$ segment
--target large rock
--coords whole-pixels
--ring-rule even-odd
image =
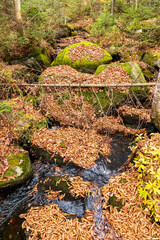
[[[103,78],[106,77],[107,79],[109,72],[105,72],[107,68],[111,67],[111,71],[113,71],[112,67],[113,68],[115,68],[114,71],[116,70],[117,71],[117,73],[113,75],[111,75],[111,81],[107,83],[117,83],[115,84],[124,83],[146,83],[146,81],[142,72],[141,69],[137,63],[133,62],[127,62],[125,63],[116,63],[109,65],[100,65],[97,69],[95,73],[95,75],[102,76]],[[132,92],[134,92],[136,95],[142,97],[140,98],[145,98],[148,94],[148,88],[146,87],[131,87],[129,91]],[[121,67],[118,69],[118,68],[116,69],[116,65],[117,67]],[[118,75],[120,72],[120,76]],[[116,77],[119,76],[118,78]],[[124,71],[125,69],[125,73]]]
[[[150,68],[160,69],[160,52],[147,52],[149,53],[145,53],[142,60],[150,66],[152,67]]]
[[[70,65],[74,68],[80,71],[87,72],[93,72],[99,65],[105,63],[103,64],[109,63],[113,60],[111,56],[108,52],[101,48],[97,45],[86,41],[75,44],[71,45],[59,52],[56,59],[52,62],[51,66],[62,65]]]
[[[0,175],[0,188],[4,188],[9,186],[13,186],[19,184],[23,182],[30,177],[32,173],[32,169],[30,160],[29,155],[28,153],[21,152],[16,155],[15,153],[12,153],[8,155],[6,155],[6,157],[8,164],[8,169],[4,172],[3,179],[1,173]]]

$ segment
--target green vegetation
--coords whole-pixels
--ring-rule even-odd
[[[11,112],[11,107],[12,103],[7,103],[7,101],[2,101],[4,102],[0,102],[0,114],[4,112]]]
[[[140,144],[141,147],[139,148],[137,143],[137,152],[135,160],[134,158],[135,166],[136,167],[139,174],[139,182],[138,187],[139,195],[143,202],[146,208],[151,211],[151,212],[156,222],[160,221],[160,148],[159,144],[155,145],[152,141],[146,141],[146,139],[143,140],[143,138],[141,134],[136,140],[136,142]],[[153,140],[157,137],[158,139],[158,135],[154,134],[153,134],[151,139]],[[142,140],[142,145],[141,143]]]

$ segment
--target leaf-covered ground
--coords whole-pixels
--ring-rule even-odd
[[[126,240],[130,239],[131,240],[138,240],[142,239],[155,240],[160,239],[160,227],[156,222],[152,223],[150,216],[150,212],[146,209],[143,208],[142,202],[139,197],[137,188],[138,180],[138,174],[135,168],[133,166],[130,170],[117,176],[117,177],[110,179],[109,183],[102,188],[102,193],[104,197],[104,202],[103,207],[104,209],[103,213],[107,219],[113,226],[120,235],[121,239]],[[108,202],[109,198],[114,195],[117,197],[117,202],[119,202],[122,198],[124,202],[124,206],[118,212],[117,207],[109,206]]]

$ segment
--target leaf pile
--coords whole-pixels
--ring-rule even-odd
[[[117,111],[118,111],[119,114],[126,115],[126,114],[131,116],[132,117],[133,115],[137,115],[138,116],[140,120],[145,120],[147,122],[151,122],[150,113],[151,115],[151,110],[149,109],[143,109],[145,108],[141,109],[135,108],[125,105],[121,106],[120,106]]]
[[[96,76],[90,74],[84,73],[79,72],[70,66],[66,65],[59,65],[61,66],[56,66],[47,68],[42,74],[41,77],[42,82],[45,84],[64,84],[81,83],[85,83],[85,82],[88,78],[93,83],[95,83],[97,78]],[[50,90],[55,90],[55,88],[48,87],[47,89]]]
[[[135,129],[128,127],[127,127],[123,124],[122,123],[122,119],[118,117],[117,118],[112,116],[103,116],[105,117],[100,117],[94,122],[93,127],[96,130],[100,133],[104,133],[102,134],[108,133],[112,135],[116,133],[123,133],[125,135],[131,135],[143,133],[147,132],[144,130],[146,129]]]
[[[114,84],[123,83],[132,83],[132,81],[123,67],[112,64],[112,65],[108,66],[98,75],[93,75],[91,74],[78,72],[78,71],[67,65],[63,65],[52,67],[47,68],[42,74],[41,79],[44,84],[71,84],[75,83],[92,84],[105,84],[116,83]],[[128,92],[128,88],[123,87],[121,88],[116,89],[117,91]],[[47,89],[48,91],[55,90],[55,88],[48,87]]]
[[[80,97],[77,95],[72,93],[71,97],[66,93],[65,93],[60,96],[57,97],[52,94],[44,94],[43,97],[43,101],[41,101],[40,107],[52,118],[54,118],[54,120],[58,121],[62,124],[66,125],[70,125],[78,127],[88,127],[92,124],[95,119],[95,115],[93,107],[87,102],[82,99],[85,97]]]
[[[132,81],[128,75],[128,74],[124,68],[123,67],[112,64],[107,66],[106,67],[102,72],[97,75],[96,83],[99,84],[108,84],[113,83],[117,84],[124,83],[132,83]],[[128,92],[129,88],[128,88],[122,87],[124,88],[119,88],[116,90],[120,91],[125,92],[123,91]],[[85,83],[87,84],[92,83],[89,78]]]
[[[71,186],[69,187],[70,191],[71,194],[77,198],[78,197],[82,197],[84,198],[86,194],[91,192],[91,188],[92,186],[91,182],[89,182],[83,181],[81,177],[79,176],[74,177],[70,178],[70,180]]]
[[[23,222],[22,227],[26,229],[30,233],[29,240],[33,240],[41,238],[41,239],[50,240],[54,240],[56,239],[61,240],[65,239],[78,240],[82,240],[87,239],[91,240],[95,239],[94,226],[94,220],[93,222],[94,217],[92,212],[88,211],[86,211],[85,217],[81,218],[80,222],[77,218],[72,219],[73,214],[67,214],[61,211],[59,207],[55,204],[51,204],[53,205],[49,205],[42,207],[35,207],[30,209],[27,214],[25,222]]]
[[[83,181],[81,177],[80,176],[72,177],[65,175],[64,177],[57,181],[56,186],[62,181],[64,181],[66,182],[68,186],[69,192],[72,196],[76,198],[80,197],[84,198],[86,194],[91,192],[92,184],[89,182]],[[55,191],[50,189],[45,191],[46,192],[46,196],[50,199],[60,199],[60,200],[64,198],[65,196],[61,190],[59,191]],[[36,187],[35,187],[33,192],[37,192],[38,191]]]
[[[47,129],[43,128],[34,132],[31,139],[33,144],[54,154],[56,153],[64,157],[64,161],[71,161],[81,167],[88,168],[95,164],[98,157],[98,153],[102,154],[103,156],[107,156],[110,152],[110,141],[109,137],[105,137],[100,135],[94,130],[89,130],[85,131],[80,129],[76,129],[71,127],[65,128],[57,128],[55,129]]]
[[[74,61],[79,60],[85,57],[86,58],[90,61],[93,61],[98,60],[104,57],[105,56],[104,51],[103,49],[96,45],[92,45],[88,46],[82,43],[83,44],[79,44],[69,49],[69,55],[72,62],[76,62]]]
[[[104,216],[106,217],[110,224],[112,224],[114,228],[120,235],[121,239],[126,240],[134,240],[149,239],[151,240],[156,239],[160,239],[160,227],[157,223],[152,223],[149,216],[149,212],[147,209],[143,210],[141,199],[140,201],[137,189],[138,179],[138,174],[135,168],[132,167],[129,171],[117,176],[114,178],[110,179],[109,183],[102,188],[102,193],[104,197],[104,201],[103,208],[105,209],[103,212]],[[114,194],[118,199],[123,198],[125,203],[123,207],[118,211],[116,207],[108,206],[108,199]]]

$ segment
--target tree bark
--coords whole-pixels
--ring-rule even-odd
[[[156,128],[160,130],[160,73],[159,71],[157,83],[155,89],[154,97],[153,99],[152,106],[151,117],[152,121],[156,127]]]
[[[138,0],[135,0],[135,10],[139,9],[138,8]]]
[[[113,16],[114,12],[114,6],[115,0],[112,0],[111,3],[111,13]]]
[[[23,36],[23,23],[21,15],[21,5],[20,0],[14,0],[15,10],[15,17],[17,24],[17,31],[19,32],[20,36]]]

